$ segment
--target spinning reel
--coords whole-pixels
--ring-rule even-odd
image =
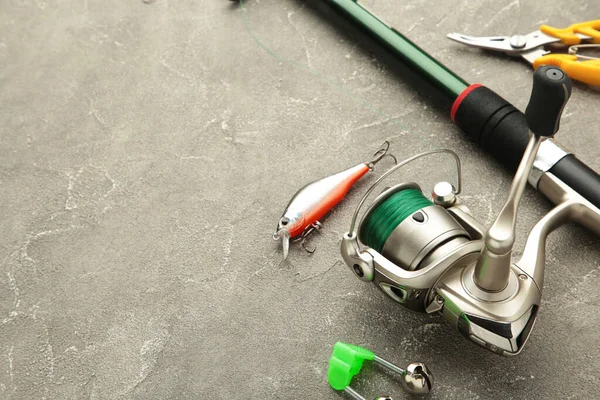
[[[495,353],[508,356],[519,354],[528,339],[540,307],[545,265],[545,243],[547,235],[565,222],[576,221],[600,235],[600,210],[554,177],[545,166],[547,161],[535,156],[546,138],[551,137],[558,131],[561,114],[571,92],[571,81],[558,67],[542,66],[535,72],[532,94],[525,114],[531,135],[510,189],[507,201],[491,227],[486,230],[473,216],[458,196],[461,189],[460,159],[451,150],[437,150],[420,154],[399,163],[380,177],[361,200],[354,214],[349,232],[344,235],[341,250],[344,261],[361,280],[372,282],[397,303],[410,310],[429,313],[439,313],[465,337]],[[459,181],[456,188],[446,181],[436,184],[430,201],[416,183],[402,183],[386,189],[374,200],[355,231],[358,213],[368,196],[387,176],[415,159],[438,153],[447,153],[455,157]],[[513,263],[511,255],[515,239],[516,212],[528,179],[535,188],[550,188],[556,206],[537,223],[530,233],[521,259]]]

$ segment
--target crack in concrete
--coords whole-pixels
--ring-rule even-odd
[[[168,331],[152,339],[145,341],[140,350],[140,355],[143,356],[150,354],[150,359],[146,362],[144,362],[138,375],[136,382],[118,396],[120,398],[125,397],[140,387],[154,372],[158,365],[158,360],[162,354],[171,337],[171,333]]]
[[[107,169],[101,166],[89,165],[78,168],[77,172],[67,171],[66,174],[68,178],[67,191],[67,197],[64,208],[67,212],[78,208],[82,200],[87,200],[86,204],[83,204],[84,206],[96,203],[101,199],[107,199],[119,185],[118,181],[112,178]],[[103,178],[110,183],[111,187],[102,194],[98,194],[94,193],[90,194],[82,194],[77,191],[76,185],[84,185],[80,180],[81,176],[89,170],[95,170],[101,172]],[[100,213],[103,213],[110,209],[110,204],[107,204]],[[91,178],[86,182],[96,182],[98,179]],[[89,190],[89,187],[85,186],[83,187]]]
[[[20,304],[21,300],[20,299],[20,291],[13,274],[11,272],[7,272],[8,280],[8,284],[9,288],[13,291],[15,297],[13,303],[15,308],[18,308]]]
[[[104,119],[101,115],[99,111],[95,106],[95,102],[91,97],[86,95],[86,97],[88,100],[89,104],[89,108],[88,115],[92,115],[100,125],[105,129],[107,125],[105,120]]]
[[[166,60],[162,59],[160,61],[163,66],[169,71],[182,78],[190,80],[193,80],[193,77],[185,73],[180,71],[169,64],[167,64]]]
[[[339,264],[343,264],[342,261],[338,260],[330,266],[327,269],[316,274],[308,277],[307,278],[298,280],[297,282],[302,283],[306,282],[319,277],[322,277],[326,274],[333,268],[337,265]]]
[[[521,8],[519,0],[515,0],[513,1],[502,8],[491,18],[482,26],[484,30],[488,28],[491,24],[495,22],[495,20],[505,12],[508,11],[515,6],[519,7],[518,8],[519,13],[520,15],[520,8]]]
[[[72,210],[77,208],[77,203],[74,197],[73,193],[74,185],[77,179],[83,171],[83,167],[81,167],[75,175],[71,171],[67,172],[68,179],[67,194],[67,199],[65,203],[65,210]]]
[[[223,246],[224,253],[223,260],[223,266],[222,271],[225,272],[225,266],[226,268],[229,263],[231,252],[231,247],[233,242],[234,234],[234,229],[233,225],[230,225],[230,226],[225,229],[227,229],[229,233],[228,234],[227,239]]]
[[[303,3],[301,7],[300,6],[297,10],[290,12],[288,12],[287,17],[288,21],[293,28],[297,31],[301,39],[303,44],[303,48],[307,59],[307,63],[310,68],[312,68],[311,56],[310,55],[306,44],[306,40],[304,35],[303,34],[293,22],[291,17],[297,12],[295,11],[301,10],[304,8],[305,4]]]
[[[14,346],[11,346],[7,353],[8,365],[8,370],[11,382],[13,386],[13,391],[17,388],[14,384],[14,371],[13,362],[14,364],[13,354]]]
[[[46,344],[45,349],[45,354],[49,364],[49,370],[46,374],[46,378],[50,378],[51,382],[52,382],[54,378],[55,364],[55,358],[52,346],[50,342],[50,336],[48,327],[44,320],[42,323],[45,334],[45,340]]]

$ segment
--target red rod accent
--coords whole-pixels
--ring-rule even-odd
[[[463,100],[474,90],[477,88],[484,86],[480,84],[473,84],[469,86],[457,97],[452,106],[450,115],[453,122],[455,122],[455,116],[458,109]]]

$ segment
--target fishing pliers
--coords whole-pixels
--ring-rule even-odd
[[[447,37],[461,43],[493,51],[500,51],[513,56],[520,56],[527,61],[536,69],[542,65],[552,65],[560,67],[573,79],[591,85],[600,86],[600,58],[580,55],[578,51],[583,47],[595,47],[600,48],[600,19],[576,24],[563,29],[554,28],[547,25],[542,25],[539,30],[523,35],[482,37],[474,37],[456,33],[449,33]],[[552,50],[559,50],[561,46],[563,50],[568,46],[568,54],[553,54]]]

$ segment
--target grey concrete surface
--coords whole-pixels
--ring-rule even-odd
[[[402,366],[415,359],[428,363],[437,378],[433,399],[597,399],[600,388],[599,240],[576,225],[561,228],[549,238],[546,282],[541,314],[528,346],[518,358],[500,358],[465,341],[439,318],[405,312],[341,265],[338,247],[356,203],[375,177],[365,178],[325,220],[325,229],[310,240],[318,249],[311,257],[295,245],[286,263],[270,235],[287,201],[301,185],[364,160],[385,139],[400,159],[437,146],[455,149],[464,161],[464,198],[480,220],[488,225],[499,210],[512,177],[461,135],[444,114],[431,106],[353,42],[319,19],[301,0],[248,0],[245,11],[228,1],[3,0],[0,7],[0,399],[341,399],[326,383],[327,360],[336,340],[359,344]],[[368,6],[470,82],[483,82],[523,109],[528,99],[532,72],[525,63],[463,47],[443,38],[452,30],[478,35],[526,33],[546,22],[562,26],[600,16],[600,3],[587,0],[530,2],[505,0],[484,0],[460,2],[369,0]],[[558,139],[594,169],[600,170],[598,130],[600,91],[577,84],[564,116]],[[521,209],[517,235],[521,251],[527,231],[551,206],[542,196],[528,188]],[[356,385],[369,399],[384,393],[407,399],[396,381],[369,369]],[[450,164],[440,169],[423,162],[407,169],[397,180],[415,179],[426,188],[450,174]]]

